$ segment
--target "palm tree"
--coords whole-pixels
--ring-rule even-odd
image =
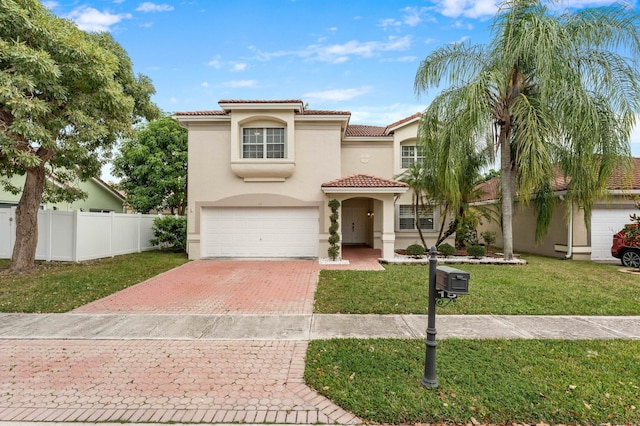
[[[436,243],[437,246],[456,232],[461,224],[474,217],[492,220],[490,208],[483,206],[473,208],[469,204],[482,195],[478,185],[484,180],[480,172],[490,159],[490,153],[488,149],[470,145],[460,152],[453,152],[448,149],[453,144],[444,144],[438,145],[438,141],[424,138],[420,138],[422,148],[426,154],[423,161],[414,163],[396,178],[400,181],[408,184],[413,193],[413,203],[417,228],[423,245],[427,248],[420,224],[419,215],[420,211],[425,211],[428,207],[435,208],[436,204],[442,206],[440,229]],[[446,230],[447,218],[450,219]],[[447,173],[438,173],[443,169]]]
[[[594,201],[604,193],[606,183],[616,164],[630,156],[629,139],[640,101],[639,75],[635,61],[640,53],[640,37],[638,33],[638,16],[629,6],[619,5],[554,14],[538,0],[509,0],[502,4],[493,24],[493,41],[488,45],[452,44],[437,49],[422,62],[417,72],[414,87],[419,95],[447,80],[451,86],[438,95],[423,114],[421,128],[422,138],[437,140],[455,154],[467,149],[470,144],[486,140],[500,155],[504,252],[506,259],[513,258],[513,202],[516,194],[526,201],[542,190],[550,191],[548,184],[558,169],[571,184],[566,198],[584,208],[585,218],[588,224]],[[550,203],[538,203],[538,236],[547,233]],[[443,177],[454,172],[454,165],[439,170]]]
[[[428,197],[433,195],[433,191],[430,186],[431,179],[427,174],[422,162],[416,161],[402,173],[395,177],[400,181],[406,183],[413,192],[413,204],[414,218],[419,235],[423,246],[428,249],[422,230],[420,218],[420,214],[425,211]]]

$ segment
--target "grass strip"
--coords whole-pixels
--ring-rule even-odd
[[[424,370],[425,345],[422,340],[363,339],[337,339],[309,342],[305,378],[309,385],[339,405],[367,421],[396,424],[417,423],[478,423],[508,424],[512,422],[531,424],[543,422],[555,424],[640,424],[640,341],[618,340],[573,341],[561,340],[474,340],[446,339],[438,342],[437,361],[438,389],[427,390],[420,383]]]
[[[43,262],[38,264],[38,268],[32,272],[20,274],[0,274],[0,312],[41,313],[55,313],[66,312],[90,302],[104,297],[185,263],[188,259],[185,254],[154,251],[145,252],[77,263],[61,262]],[[9,267],[9,260],[1,260],[0,269]]]
[[[586,261],[562,261],[558,259],[528,255],[523,257],[530,263],[522,266],[484,265],[453,265],[457,268],[470,273],[469,295],[459,297],[457,302],[437,310],[441,314],[562,315],[640,315],[640,280],[638,276],[619,272],[620,266]],[[428,266],[414,265],[386,265],[384,271],[321,271],[315,302],[315,313],[388,314],[424,314],[427,310],[428,278]]]

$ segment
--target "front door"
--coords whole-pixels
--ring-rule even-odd
[[[364,206],[343,206],[342,211],[342,238],[344,244],[367,244],[367,208]]]

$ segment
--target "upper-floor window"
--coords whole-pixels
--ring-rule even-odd
[[[249,159],[280,159],[285,158],[285,128],[257,128],[243,128],[242,139],[242,158]]]
[[[402,145],[401,158],[401,168],[409,168],[415,163],[419,164],[423,162],[425,157],[424,152],[424,148],[418,146],[412,145]]]
[[[414,205],[398,205],[398,230],[417,230],[416,221],[415,209]],[[434,213],[433,208],[420,206],[418,209],[418,218],[420,222],[420,228],[423,230],[434,230]]]

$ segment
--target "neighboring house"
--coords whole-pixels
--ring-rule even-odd
[[[395,250],[420,241],[415,226],[411,194],[406,185],[393,179],[422,156],[416,145],[419,113],[385,127],[349,124],[351,112],[306,109],[301,100],[221,100],[221,110],[176,113],[174,118],[188,130],[188,252],[191,259],[214,257],[327,257],[330,210],[327,205],[332,198],[341,201],[340,224],[341,244],[364,244],[381,250],[383,258],[392,258]],[[432,244],[436,239],[440,211],[436,208],[422,214],[422,227]]]
[[[125,213],[125,199],[123,195],[105,182],[98,178],[92,178],[79,183],[77,187],[87,193],[87,198],[83,200],[78,200],[72,203],[43,203],[40,208],[67,211],[81,210],[87,212],[106,212]],[[15,195],[0,188],[0,208],[8,208],[17,205],[21,195],[21,193]],[[25,176],[15,176],[12,180],[12,184],[20,188],[24,187]],[[55,180],[49,177],[48,179],[55,184]]]
[[[555,257],[564,257],[582,260],[617,261],[611,254],[612,236],[626,224],[631,222],[629,216],[634,213],[640,214],[635,205],[634,197],[640,196],[640,158],[633,158],[633,175],[627,176],[620,172],[614,173],[608,184],[608,197],[596,202],[592,210],[590,228],[584,221],[584,210],[575,205],[570,209],[564,197],[568,188],[568,182],[561,176],[557,176],[552,186],[557,202],[548,233],[539,244],[535,244],[535,234],[536,220],[532,203],[515,202],[514,209],[513,234],[514,251],[532,253]],[[498,178],[495,178],[482,185],[485,191],[481,203],[493,203],[498,197]],[[485,223],[478,229],[478,233],[487,230],[497,231],[497,246],[502,246],[502,235],[499,223]]]

